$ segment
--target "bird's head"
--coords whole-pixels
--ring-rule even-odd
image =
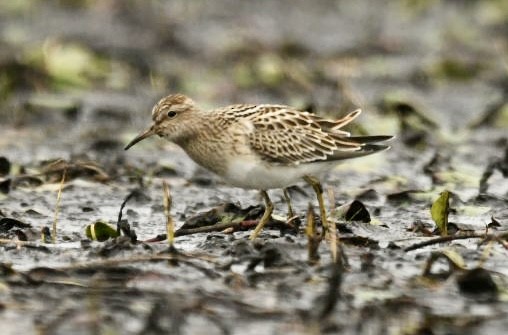
[[[175,141],[185,135],[186,125],[192,124],[193,120],[192,116],[197,110],[193,100],[181,94],[173,94],[163,98],[152,108],[152,125],[145,131],[140,134],[127,144],[125,150],[129,149],[129,148],[142,140],[154,135],[167,138],[168,140]]]

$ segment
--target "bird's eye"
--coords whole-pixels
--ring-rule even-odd
[[[173,118],[176,117],[177,113],[174,111],[169,111],[167,114],[167,115],[169,118]]]

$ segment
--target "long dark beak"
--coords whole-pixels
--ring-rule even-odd
[[[140,134],[136,137],[130,142],[125,146],[124,150],[127,150],[134,145],[139,142],[153,135],[155,135],[154,127],[152,127]]]

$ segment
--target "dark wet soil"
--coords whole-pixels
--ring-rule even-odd
[[[27,0],[0,3],[0,317],[3,334],[204,334],[338,334],[504,334],[508,324],[507,284],[508,172],[508,8],[503,1],[299,1],[134,1]],[[320,217],[315,216],[316,236],[306,236],[305,226],[311,216],[308,203],[319,213],[312,189],[304,183],[290,190],[297,219],[288,224],[282,190],[269,191],[275,206],[274,218],[254,243],[247,239],[262,212],[258,192],[232,188],[196,165],[175,145],[156,139],[146,140],[125,153],[123,146],[149,124],[151,106],[163,95],[176,92],[186,93],[206,109],[231,103],[284,103],[336,118],[360,106],[365,111],[350,130],[356,134],[395,134],[391,151],[339,165],[324,178],[327,204],[339,236],[337,259],[333,260],[330,239],[321,239]],[[445,189],[451,192],[448,237],[441,237],[429,213],[432,204]],[[122,236],[101,242],[88,240],[85,228],[99,220],[111,224],[115,233],[120,209],[127,197],[121,215]],[[167,248],[162,181],[168,182],[172,198],[171,214],[177,229],[173,248]]]

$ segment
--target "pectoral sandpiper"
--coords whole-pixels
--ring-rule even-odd
[[[322,223],[326,232],[327,222],[321,187],[318,177],[342,160],[364,156],[388,149],[389,146],[376,143],[388,140],[393,136],[352,136],[341,128],[355,119],[362,112],[358,109],[338,120],[326,119],[308,112],[282,105],[262,104],[239,104],[207,111],[199,109],[190,98],[180,94],[174,94],[161,99],[152,109],[152,126],[128,143],[125,150],[142,140],[153,135],[157,135],[177,144],[198,164],[222,177],[230,185],[246,189],[256,189],[260,191],[265,203],[265,212],[249,238],[254,239],[269,219],[273,211],[273,205],[266,191],[275,188],[283,188],[289,206],[290,204],[285,188],[294,184],[303,179],[313,187],[318,199]]]

